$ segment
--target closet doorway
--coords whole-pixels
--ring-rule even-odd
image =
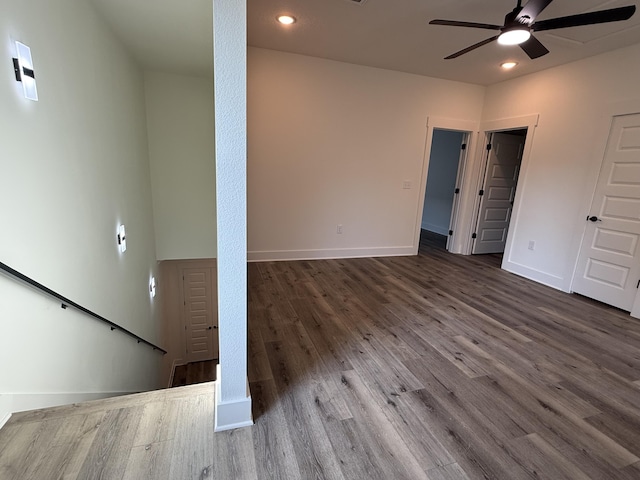
[[[477,220],[472,239],[472,254],[504,253],[509,226],[511,220],[518,179],[523,156],[527,130],[522,129],[492,132],[488,136],[488,140],[481,186],[478,192],[478,201]]]
[[[432,136],[421,225],[422,230],[446,236],[446,247],[449,251],[456,235],[456,224],[460,207],[460,197],[465,168],[467,148],[470,132],[434,128]]]

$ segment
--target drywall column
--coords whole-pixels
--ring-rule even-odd
[[[219,343],[220,354],[216,390],[215,432],[252,425],[251,402],[247,380],[247,335],[246,196],[246,0],[213,0],[215,127],[217,223]]]

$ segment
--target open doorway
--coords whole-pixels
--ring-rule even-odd
[[[522,161],[527,133],[527,128],[501,131],[489,132],[482,179],[478,195],[476,221],[472,236],[471,254],[504,254],[512,213],[519,174]]]
[[[432,137],[421,224],[421,229],[426,231],[432,236],[441,237],[448,251],[452,245],[459,208],[461,184],[463,180],[469,132],[434,128]]]

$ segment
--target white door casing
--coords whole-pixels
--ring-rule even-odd
[[[617,116],[613,118],[606,149],[589,216],[584,220],[588,222],[582,243],[572,286],[573,291],[625,310],[630,312],[636,297],[638,281],[640,277],[640,168],[640,114]]]
[[[424,199],[426,188],[427,176],[434,129],[443,129],[459,131],[467,134],[467,149],[468,155],[464,157],[466,161],[472,160],[475,150],[480,126],[478,122],[472,121],[429,116],[427,120],[425,136],[425,147],[423,152],[421,176],[419,191],[419,198]],[[470,248],[468,239],[471,229],[470,210],[467,205],[474,200],[470,188],[466,187],[476,179],[469,176],[473,175],[473,169],[465,168],[462,181],[459,185],[461,189],[460,198],[460,207],[454,227],[453,225],[454,234],[449,246],[449,250],[454,253],[468,253]],[[413,254],[418,255],[424,201],[417,201],[413,245]]]
[[[215,310],[211,274],[211,268],[189,268],[183,270],[184,325],[186,344],[186,355],[188,363],[214,359],[217,354],[217,322],[215,322]]]
[[[458,167],[456,177],[455,189],[453,193],[453,199],[449,227],[449,234],[447,238],[446,247],[447,251],[451,251],[454,240],[454,235],[456,235],[456,228],[460,206],[460,194],[464,178],[464,174],[466,165],[466,159],[470,134],[466,131],[463,135],[458,162]]]
[[[482,190],[476,229],[472,250],[472,254],[500,253],[504,252],[513,205],[518,177],[524,150],[525,136],[516,135],[496,132],[492,134]]]

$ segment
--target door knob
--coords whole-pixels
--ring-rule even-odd
[[[592,222],[594,222],[603,221],[600,219],[596,216],[588,216],[587,219],[588,220]]]
[[[208,330],[212,330],[212,326],[210,326],[209,325]]]

